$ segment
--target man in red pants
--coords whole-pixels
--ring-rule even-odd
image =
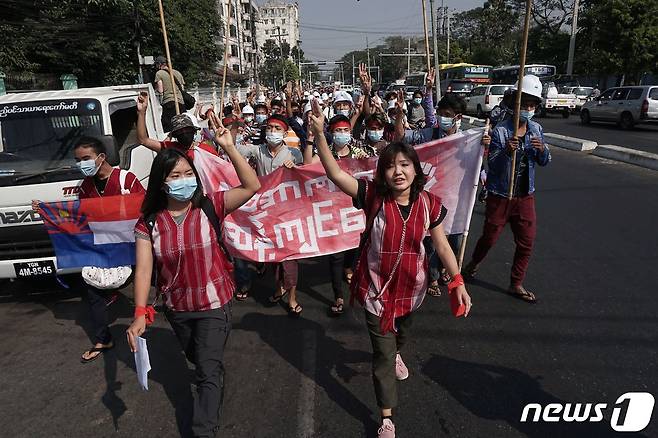
[[[526,75],[523,81],[520,111],[520,123],[517,137],[514,137],[513,117],[498,124],[492,131],[488,159],[489,172],[487,178],[487,188],[489,195],[486,200],[486,211],[483,233],[478,241],[470,262],[464,269],[464,276],[474,277],[480,264],[497,240],[506,224],[509,223],[513,233],[516,246],[510,280],[509,294],[533,304],[537,300],[534,294],[522,285],[526,273],[536,234],[535,192],[535,166],[546,166],[551,160],[550,150],[545,146],[542,126],[532,120],[535,110],[541,102],[542,84],[535,75]],[[516,164],[514,170],[513,198],[508,198],[512,161],[512,153],[516,149]]]

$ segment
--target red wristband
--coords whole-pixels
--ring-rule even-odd
[[[451,291],[465,284],[464,281],[463,277],[460,272],[452,277],[452,281],[447,286],[449,291]]]
[[[145,316],[146,325],[149,326],[154,322],[156,312],[153,306],[136,306],[134,314],[135,319],[141,316]]]

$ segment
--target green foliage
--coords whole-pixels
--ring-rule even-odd
[[[293,47],[292,50],[287,42],[282,42],[281,47],[273,39],[267,39],[261,49],[265,58],[260,70],[260,80],[267,85],[274,84],[278,87],[283,86],[284,70],[285,68],[285,77],[286,81],[301,79],[297,63],[298,57],[301,54],[303,61],[303,51]],[[288,58],[292,55],[292,60]]]
[[[7,37],[0,49],[0,65],[9,74],[49,73],[58,76],[64,73],[72,73],[76,75],[81,86],[94,86],[136,83],[137,77],[137,41],[141,42],[141,54],[157,56],[165,53],[157,2],[145,0],[31,0],[11,4],[0,22],[0,31]],[[214,67],[221,57],[221,49],[214,43],[221,26],[214,0],[163,0],[173,66],[183,73],[188,82],[209,79],[216,74]]]

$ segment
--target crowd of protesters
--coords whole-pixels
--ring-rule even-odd
[[[259,178],[277,170],[320,162],[333,183],[353,200],[354,207],[364,211],[367,223],[358,248],[326,256],[335,301],[326,309],[332,317],[344,313],[346,285],[365,311],[365,319],[373,350],[372,369],[376,400],[381,414],[380,437],[395,437],[393,410],[397,405],[397,382],[410,376],[400,353],[410,334],[411,321],[426,295],[439,296],[443,287],[456,297],[466,316],[472,304],[456,259],[463,235],[446,235],[442,224],[447,212],[440,198],[424,189],[426,179],[414,146],[459,133],[465,102],[452,93],[434,103],[435,71],[429,70],[424,89],[416,91],[408,103],[402,91],[381,96],[373,90],[372,80],[364,65],[359,66],[360,94],[338,90],[308,89],[290,81],[278,95],[250,91],[243,101],[233,96],[222,109],[200,102],[193,110],[176,115],[173,87],[163,64],[156,87],[161,94],[163,124],[169,136],[164,140],[149,138],[146,127],[147,95],[142,92],[137,101],[137,142],[157,152],[142,207],[142,215],[135,229],[137,260],[134,277],[135,317],[126,334],[132,351],[137,349],[136,339],[156,317],[148,299],[152,283],[163,300],[166,315],[188,360],[195,365],[197,390],[191,420],[194,436],[213,437],[219,426],[219,408],[223,397],[224,349],[231,327],[232,302],[249,299],[254,274],[263,273],[268,265],[230,257],[224,246],[222,233],[224,217],[247,202],[260,188]],[[466,280],[473,277],[508,221],[516,243],[509,293],[528,302],[536,302],[536,296],[523,286],[536,231],[534,195],[536,166],[544,166],[551,160],[540,125],[531,119],[542,92],[538,78],[528,75],[520,89],[506,97],[507,107],[481,139],[488,166],[485,189],[486,214],[483,233],[469,262],[462,271]],[[145,192],[133,174],[123,174],[107,164],[102,143],[86,137],[75,146],[75,157],[85,178],[81,187],[81,198]],[[242,184],[227,191],[205,190],[194,152],[200,149],[231,161]],[[276,282],[268,301],[273,304],[285,302],[290,316],[299,318],[304,309],[297,293],[298,261],[286,261],[273,265]],[[105,315],[107,302],[96,289],[86,286],[95,333],[94,346],[82,354],[81,362],[90,362],[113,346]],[[357,179],[339,168],[337,160],[378,157],[374,180]],[[521,92],[520,123],[516,138],[514,132],[512,99]],[[509,175],[514,175],[514,192],[508,197]]]

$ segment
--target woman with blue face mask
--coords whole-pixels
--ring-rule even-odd
[[[127,332],[128,343],[133,352],[137,350],[136,338],[142,335],[155,316],[154,308],[147,305],[153,269],[155,265],[157,294],[163,297],[165,304],[164,314],[172,327],[188,360],[195,365],[197,397],[193,401],[192,417],[189,421],[194,436],[214,436],[219,424],[219,413],[223,396],[224,350],[231,327],[231,301],[235,287],[232,274],[233,268],[223,244],[222,225],[225,217],[248,201],[261,186],[256,174],[238,152],[227,129],[219,128],[215,139],[232,163],[242,185],[223,192],[217,192],[204,196],[198,173],[187,155],[174,148],[162,150],[155,158],[151,170],[148,188],[142,206],[142,215],[135,228],[137,265],[135,272],[134,300],[136,305],[134,320]]]

